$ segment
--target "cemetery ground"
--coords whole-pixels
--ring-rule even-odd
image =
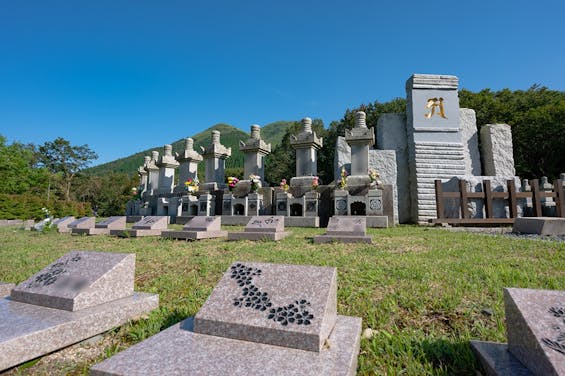
[[[204,303],[227,268],[235,261],[246,261],[331,266],[338,268],[338,314],[362,317],[363,329],[372,328],[372,337],[362,339],[359,357],[358,375],[403,374],[475,375],[481,367],[470,350],[469,341],[473,339],[506,342],[502,288],[511,287],[565,290],[565,242],[548,241],[464,232],[452,232],[439,228],[399,226],[387,229],[368,229],[367,233],[373,237],[373,244],[313,244],[313,237],[324,233],[325,229],[301,228],[286,228],[291,234],[280,242],[227,241],[219,239],[190,242],[151,237],[143,238],[121,238],[105,236],[73,236],[54,232],[36,233],[10,227],[0,228],[0,281],[19,283],[71,250],[93,250],[136,254],[135,290],[160,294],[160,308],[141,320],[113,330],[94,340],[75,345],[8,371],[5,375],[20,375],[87,374],[90,366],[196,313]],[[227,231],[240,231],[243,227],[225,226]]]

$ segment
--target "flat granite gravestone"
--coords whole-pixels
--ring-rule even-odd
[[[185,225],[181,231],[163,231],[161,237],[170,238],[192,240],[223,237],[227,237],[228,235],[227,231],[221,231],[221,217],[203,216],[196,216]]]
[[[67,226],[70,230],[71,228],[71,233],[75,235],[80,233],[75,230],[86,230],[95,226],[95,217],[84,217],[77,219]]]
[[[565,235],[565,218],[551,217],[520,217],[515,219],[512,232],[517,233],[533,234],[551,236],[561,236]]]
[[[194,318],[189,318],[91,368],[90,376],[121,375],[157,375],[170,374],[219,376],[230,375],[310,376],[317,375],[354,376],[356,371],[361,332],[361,318],[336,315],[337,285],[337,272],[335,268],[325,267],[236,262],[226,272],[204,305]]]
[[[128,321],[139,317],[158,307],[158,294],[137,293],[133,292],[133,279],[135,264],[135,254],[121,254],[85,251],[73,251],[59,259],[13,289],[9,298],[0,299],[0,370],[1,371],[107,331]]]
[[[15,284],[12,283],[0,282],[0,297],[4,297],[10,295],[11,290],[15,287]]]
[[[93,227],[82,229],[73,229],[72,232],[74,234],[99,235],[109,235],[111,230],[125,230],[126,226],[126,216],[113,216],[97,223]]]
[[[166,230],[167,228],[169,217],[167,216],[147,216],[142,219],[134,224],[131,229],[119,230],[110,230],[110,235],[114,235],[122,237],[130,237],[153,236],[160,236],[163,230]]]
[[[524,374],[541,375],[565,375],[565,291],[506,288],[504,295],[508,345],[502,344],[475,341],[471,341],[472,348],[478,356],[490,375]]]
[[[60,233],[71,233],[71,229],[67,226],[69,225],[76,220],[74,216],[67,216],[53,221],[53,225],[57,227],[57,231]]]
[[[282,239],[288,235],[288,233],[284,231],[284,216],[253,216],[245,227],[244,232],[233,232],[228,234],[228,240],[272,240],[277,241]]]
[[[372,238],[366,235],[366,218],[361,216],[332,216],[329,221],[326,234],[322,235],[318,235],[314,237],[314,243],[327,243],[331,242],[352,243],[372,243]]]

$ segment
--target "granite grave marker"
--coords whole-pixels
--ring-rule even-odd
[[[125,230],[126,226],[126,216],[113,216],[97,223],[93,227],[82,229],[73,229],[73,234],[102,235],[102,234],[109,235],[111,230]]]
[[[158,307],[158,296],[154,294],[138,293],[133,292],[134,278],[135,254],[122,254],[85,251],[73,251],[57,260],[14,288],[9,298],[0,299],[0,365],[1,371],[101,333],[141,316]]]
[[[68,226],[76,220],[74,216],[67,216],[62,218],[53,221],[53,225],[57,227],[57,231],[60,233],[69,233],[72,231],[71,230]]]
[[[337,315],[337,269],[328,267],[285,265],[245,262],[237,262],[230,266],[204,305],[194,318],[190,318],[91,368],[91,376],[114,375],[153,375],[172,374],[217,376],[222,375],[266,375],[305,376],[318,375],[351,376],[355,375],[360,342],[361,318]]]
[[[366,235],[366,218],[361,216],[332,216],[329,221],[326,234],[322,235],[318,235],[314,237],[314,243],[342,242],[343,243],[372,243],[371,237]]]
[[[284,216],[253,216],[245,227],[244,232],[233,232],[228,234],[228,240],[273,240],[277,241],[283,239],[288,233],[284,231]]]
[[[228,235],[227,231],[221,231],[221,217],[205,216],[207,217],[197,216],[192,219],[185,225],[181,231],[163,231],[161,237],[170,238],[192,240],[223,237],[227,237]]]
[[[110,230],[110,235],[114,235],[122,237],[130,237],[153,236],[160,236],[163,230],[166,230],[167,228],[169,217],[167,216],[147,216],[142,219],[134,224],[131,229],[119,230]]]

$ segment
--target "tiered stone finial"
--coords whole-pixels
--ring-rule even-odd
[[[249,139],[245,142],[241,141],[239,149],[245,154],[244,165],[244,174],[245,178],[252,174],[260,177],[262,182],[264,182],[264,157],[271,153],[271,144],[268,144],[263,141],[260,136],[260,126],[255,124],[251,126],[251,134]]]

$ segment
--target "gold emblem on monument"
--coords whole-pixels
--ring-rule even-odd
[[[435,115],[436,115],[436,108],[438,111],[437,115],[445,119],[448,119],[445,115],[443,103],[444,99],[441,97],[439,98],[435,97],[427,100],[427,103],[425,107],[429,110],[429,112],[425,114],[424,113],[425,118],[429,119]]]

